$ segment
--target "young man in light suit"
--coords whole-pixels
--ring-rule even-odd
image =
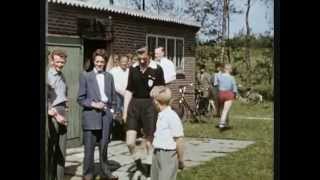
[[[116,95],[113,77],[111,74],[105,71],[105,67],[107,62],[106,51],[103,49],[97,49],[93,54],[92,58],[93,64],[93,69],[80,75],[80,84],[78,98],[78,102],[83,108],[83,119],[82,123],[84,142],[84,154],[83,179],[88,180],[92,180],[94,175],[94,152],[96,141],[99,145],[100,167],[102,172],[101,179],[112,180],[116,180],[119,178],[112,175],[107,163],[107,153],[110,133],[112,125],[113,114],[117,104],[116,101]]]

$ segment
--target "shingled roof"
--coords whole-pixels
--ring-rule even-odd
[[[121,14],[148,19],[159,21],[168,22],[179,24],[196,27],[200,27],[199,23],[188,20],[184,20],[172,18],[161,15],[161,16],[148,13],[144,11],[139,10],[135,10],[122,7],[118,7],[113,5],[108,5],[107,1],[95,0],[48,0],[48,3],[60,4],[73,7],[87,8],[96,10],[107,11],[109,12]]]

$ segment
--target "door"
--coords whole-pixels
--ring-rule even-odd
[[[79,85],[79,76],[82,70],[83,66],[83,56],[82,47],[80,39],[55,37],[53,38],[48,38],[47,49],[48,51],[52,52],[52,50],[56,48],[61,49],[66,51],[67,55],[67,61],[63,69],[64,76],[65,76],[68,89],[69,108],[68,117],[67,143],[67,147],[71,147],[80,146],[82,143],[82,139],[81,116],[81,109],[77,101],[77,97]]]

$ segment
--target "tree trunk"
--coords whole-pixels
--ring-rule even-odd
[[[145,11],[145,0],[142,0],[142,10]]]
[[[246,43],[245,58],[247,66],[247,69],[249,73],[248,74],[247,82],[250,86],[251,80],[250,82],[251,78],[251,68],[250,51],[250,32],[249,19],[249,15],[251,4],[250,5],[251,1],[252,0],[247,0],[247,7],[245,19],[246,25]]]
[[[227,23],[228,21],[227,28],[227,39],[229,42],[230,36],[230,10],[229,8],[230,4],[230,0],[226,0],[228,1],[227,8]],[[230,50],[230,44],[228,44],[227,51],[228,63],[231,63],[231,59],[230,52],[231,48]]]
[[[223,9],[223,14],[222,29],[222,37],[221,41],[222,45],[221,54],[221,58],[222,62],[225,62],[225,57],[224,59],[225,53],[225,41],[227,21],[228,11],[228,0],[224,0]]]
[[[158,16],[160,13],[160,0],[156,0],[157,12]]]

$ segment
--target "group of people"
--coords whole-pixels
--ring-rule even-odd
[[[85,71],[80,75],[78,96],[77,100],[82,109],[82,125],[84,150],[83,173],[83,179],[89,180],[94,178],[94,150],[97,143],[99,147],[99,152],[101,175],[101,179],[115,180],[119,178],[113,175],[108,165],[108,146],[115,116],[121,114],[123,120],[126,125],[126,141],[131,156],[134,160],[138,169],[142,168],[142,155],[136,152],[136,142],[137,136],[140,132],[145,140],[144,143],[147,154],[147,160],[151,166],[148,169],[152,180],[168,180],[176,178],[177,170],[184,167],[183,158],[183,127],[178,116],[170,107],[170,102],[173,95],[167,85],[173,82],[176,76],[175,69],[175,65],[169,60],[164,57],[164,47],[158,47],[155,51],[155,60],[151,60],[147,47],[136,50],[137,60],[129,66],[129,57],[125,56],[120,56],[118,65],[107,70],[107,54],[105,49],[97,49],[92,53],[91,69]],[[67,54],[62,50],[56,49],[51,52],[49,57],[50,61],[50,66],[48,72],[47,86],[48,90],[48,127],[49,131],[48,148],[49,157],[48,161],[49,179],[64,179],[64,170],[66,150],[66,140],[68,120],[66,115],[68,110],[67,84],[62,72],[63,67],[67,62]]]
[[[238,91],[235,79],[232,75],[232,64],[224,64],[218,62],[215,66],[215,72],[211,75],[205,71],[205,67],[203,64],[200,68],[200,72],[196,75],[197,88],[201,93],[201,97],[199,105],[201,110],[207,112],[209,111],[209,105],[213,107],[213,111],[215,111],[215,116],[220,117],[219,122],[217,126],[220,130],[226,130],[231,128],[228,117],[233,101],[237,98]]]
[[[155,59],[151,59],[148,49],[144,47],[136,51],[136,61],[132,62],[129,56],[120,56],[116,65],[108,69],[108,57],[105,49],[97,49],[92,53],[91,68],[80,75],[77,101],[82,108],[82,124],[84,149],[83,172],[83,179],[90,180],[94,178],[94,150],[98,143],[99,149],[101,179],[114,180],[119,179],[112,174],[108,162],[108,146],[113,128],[113,121],[119,114],[126,126],[126,141],[130,154],[138,169],[145,169],[142,164],[143,155],[137,152],[136,147],[137,136],[142,135],[148,164],[147,175],[153,180],[176,180],[177,170],[184,168],[183,153],[183,127],[178,115],[171,109],[170,104],[172,97],[172,93],[168,85],[175,81],[176,75],[176,70],[173,62],[164,57],[164,47],[159,47],[154,50]],[[67,54],[63,50],[55,49],[49,54],[50,66],[47,75],[48,109],[48,127],[49,133],[48,146],[49,160],[48,158],[49,179],[64,180],[64,169],[66,153],[66,145],[68,118],[67,120],[68,105],[67,84],[62,72],[63,67],[67,62]],[[223,129],[229,128],[228,114],[237,93],[237,87],[234,78],[231,74],[232,68],[230,64],[220,64],[216,66],[217,72],[211,76],[202,68],[197,76],[198,84],[204,92],[203,96],[204,100],[216,107],[217,115],[221,116],[218,128]]]

